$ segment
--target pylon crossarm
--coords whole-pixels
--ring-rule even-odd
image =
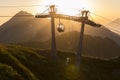
[[[94,22],[90,20],[85,20],[85,24],[91,25],[93,27],[101,27],[102,25]]]
[[[61,14],[50,14],[48,15],[37,15],[34,17],[39,18],[50,18],[51,17],[63,19],[70,20],[78,22],[83,22],[84,20],[85,24],[86,24],[90,25],[94,27],[100,27],[101,25],[94,22],[90,20],[85,17],[80,17],[72,16]]]
[[[35,15],[36,18],[50,18],[52,16],[48,15]]]

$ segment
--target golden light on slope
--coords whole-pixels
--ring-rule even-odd
[[[43,0],[41,3],[45,5],[57,5],[58,11],[58,12],[71,15],[74,15],[78,13],[78,9],[82,9],[83,8],[88,10],[91,9],[92,6],[91,5],[90,1],[86,0]]]

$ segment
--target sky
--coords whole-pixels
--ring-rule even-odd
[[[120,0],[0,0],[0,6],[14,6],[29,5],[44,5],[37,7],[39,6],[35,7],[24,7],[8,8],[2,8],[0,7],[0,16],[7,16],[12,15],[12,16],[22,10],[27,11],[30,13],[34,14],[39,13],[45,10],[48,7],[43,6],[46,5],[50,5],[53,4],[58,5],[58,7],[60,10],[60,12],[64,12],[62,13],[71,15],[74,14],[78,14],[78,10],[83,8],[100,16],[102,16],[106,18],[108,18],[111,20],[104,19],[100,17],[96,16],[92,14],[91,15],[93,20],[100,23],[107,23],[118,18],[120,18],[120,9],[119,11],[120,6],[119,3],[120,5]],[[11,18],[6,18],[0,17],[0,25],[4,23],[5,22]]]

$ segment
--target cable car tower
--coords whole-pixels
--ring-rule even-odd
[[[50,8],[49,6],[50,12],[47,14],[42,15],[44,14],[40,15],[42,14],[38,14],[34,17],[39,18],[51,18],[51,28],[52,42],[52,48],[51,52],[52,50],[52,55],[54,59],[57,59],[56,49],[56,45],[55,32],[55,23],[54,19],[56,18],[60,19],[73,20],[71,21],[81,22],[81,29],[79,42],[77,51],[76,56],[76,63],[78,71],[80,67],[80,63],[82,52],[82,45],[83,41],[84,31],[85,24],[87,24],[94,27],[101,27],[101,25],[94,22],[88,19],[88,12],[90,12],[85,10],[81,11],[82,16],[76,17],[78,16],[73,16],[61,14],[57,14],[55,9],[55,5],[51,5]],[[62,24],[59,24],[59,26],[62,26]],[[62,28],[61,30],[58,30],[62,32]]]

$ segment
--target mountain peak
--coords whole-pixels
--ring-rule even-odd
[[[120,22],[120,18],[118,18],[114,21]]]
[[[114,20],[109,23],[109,24],[113,23],[118,24],[115,22],[120,22],[120,18],[118,18]]]
[[[28,11],[22,11],[24,10],[20,11],[14,16],[16,16],[27,15],[33,16],[31,15],[33,14],[26,12]]]

